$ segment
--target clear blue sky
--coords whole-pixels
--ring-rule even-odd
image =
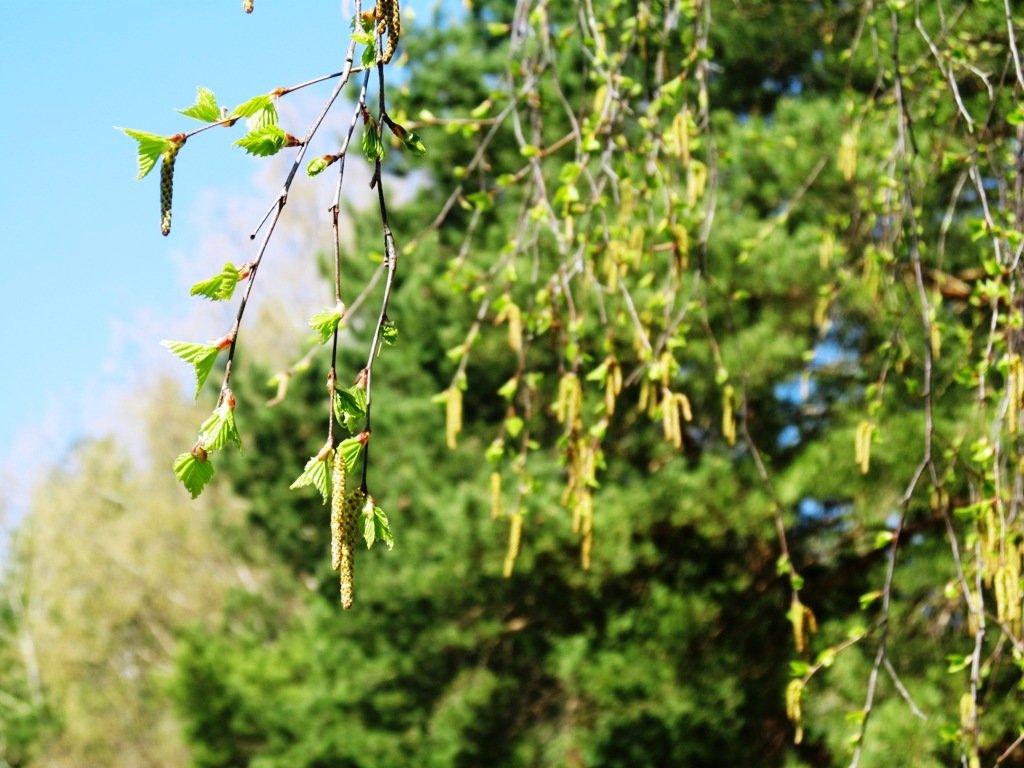
[[[349,35],[340,0],[256,0],[255,14],[243,14],[240,0],[25,2],[0,0],[0,78],[6,103],[0,126],[0,337],[3,353],[0,380],[0,482],[21,471],[21,444],[34,434],[56,435],[42,448],[52,460],[58,458],[89,422],[92,394],[134,372],[118,341],[119,331],[143,316],[158,319],[187,311],[190,299],[174,258],[198,246],[203,194],[251,195],[251,181],[261,163],[229,145],[240,133],[217,129],[190,141],[177,162],[174,229],[167,239],[159,233],[158,173],[136,182],[135,144],[113,127],[124,126],[168,135],[199,125],[173,111],[191,105],[197,85],[212,88],[221,104],[231,106],[257,94],[339,70]],[[329,93],[330,83],[316,93]]]

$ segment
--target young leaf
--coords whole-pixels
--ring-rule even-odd
[[[866,610],[882,596],[883,592],[879,590],[875,590],[862,594],[858,599],[861,610]]]
[[[184,110],[177,110],[183,115],[204,122],[211,123],[216,122],[221,119],[221,112],[214,95],[210,90],[200,86],[197,90],[197,95],[195,104]]]
[[[286,133],[275,125],[270,124],[255,128],[234,143],[236,145],[242,147],[246,152],[255,156],[265,157],[274,155],[286,145],[288,138]]]
[[[343,441],[338,445],[337,450],[341,452],[342,457],[346,467],[350,470],[355,466],[363,447],[363,443],[357,436]]]
[[[221,273],[205,281],[199,282],[193,285],[190,291],[190,295],[200,295],[215,301],[227,300],[232,297],[240,276],[240,271],[232,263],[228,262],[224,266]]]
[[[343,304],[339,303],[335,308],[321,312],[313,316],[309,321],[309,326],[317,332],[321,343],[325,343],[332,337],[341,321],[344,316],[345,308]]]
[[[302,473],[289,487],[293,490],[308,486],[314,486],[320,493],[325,504],[331,495],[330,480],[330,466],[332,458],[329,453],[326,457],[313,456],[307,462]]]
[[[334,408],[335,417],[339,423],[353,433],[358,423],[365,415],[365,390],[357,387],[346,389],[335,389]]]
[[[396,345],[399,332],[397,326],[392,321],[388,320],[382,325],[382,339],[383,343],[392,346]]]
[[[201,426],[200,431],[200,440],[206,450],[213,451],[222,449],[230,442],[235,443],[237,447],[241,448],[240,438],[236,426],[233,408],[226,402],[218,406]]]
[[[409,131],[402,140],[405,148],[412,152],[417,156],[421,156],[425,155],[427,150],[423,142],[419,136],[415,131]]]
[[[362,512],[364,517],[364,526],[363,533],[367,548],[371,549],[377,541],[383,542],[389,550],[393,549],[394,543],[394,538],[386,515],[381,508],[376,506],[372,497],[367,496]]]
[[[511,401],[514,397],[519,387],[519,380],[516,376],[507,381],[499,388],[497,392],[501,397],[507,401]]]
[[[328,154],[311,160],[307,168],[307,172],[308,176],[312,177],[321,173],[340,158],[340,155],[332,155]]]
[[[196,400],[200,391],[215,363],[219,350],[218,346],[164,340],[160,343],[174,354],[185,361],[193,365],[197,380],[195,395]]]
[[[374,65],[376,58],[376,50],[375,45],[371,43],[364,48],[361,57],[361,63],[364,68],[368,68]]]
[[[191,453],[183,453],[175,460],[173,468],[176,476],[189,492],[192,498],[197,498],[214,474],[214,467],[207,457],[200,458]]]
[[[346,389],[334,389],[334,415],[343,426],[352,432],[352,425],[357,420],[367,415],[367,390],[356,387],[350,387]]]
[[[361,142],[362,150],[366,158],[370,163],[374,163],[384,157],[384,148],[377,130],[376,125],[372,122],[368,122],[364,126]]]
[[[138,171],[137,180],[144,178],[153,168],[164,152],[170,148],[172,143],[168,138],[155,134],[124,128],[118,128],[124,133],[138,142]]]
[[[250,131],[269,126],[276,125],[278,120],[278,115],[271,94],[263,94],[252,98],[236,107],[231,113],[230,117],[247,117],[247,125]]]

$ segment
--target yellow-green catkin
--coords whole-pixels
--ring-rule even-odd
[[[340,601],[343,609],[347,610],[352,608],[354,597],[354,556],[357,538],[357,523],[365,498],[364,494],[360,489],[347,494],[345,480],[345,465],[339,451],[335,451],[332,476],[333,485],[332,496],[332,566],[339,571],[340,585]]]
[[[346,467],[340,451],[335,449],[332,470],[332,496],[331,519],[331,550],[332,570],[340,570],[343,536],[342,513],[346,489]]]
[[[176,156],[181,146],[181,143],[172,143],[164,153],[162,157],[160,190],[161,196],[161,232],[165,237],[169,234],[171,226],[173,183],[173,173]]]
[[[382,36],[387,32],[388,39],[382,57],[382,63],[387,64],[392,58],[397,47],[401,31],[400,9],[398,0],[378,0],[376,11],[378,22],[377,33]]]
[[[509,540],[503,567],[503,578],[511,578],[517,557],[520,549],[523,523],[523,513],[518,510],[510,516]]]
[[[342,508],[340,521],[341,547],[339,562],[340,590],[340,601],[343,609],[347,610],[352,608],[354,597],[354,558],[357,535],[357,523],[365,498],[361,491],[356,491],[346,495]]]

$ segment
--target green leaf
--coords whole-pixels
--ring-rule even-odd
[[[607,359],[587,375],[585,381],[597,382],[603,385],[607,379],[609,362]]]
[[[390,528],[389,521],[386,515],[380,507],[376,506],[371,497],[368,497],[363,509],[364,521],[364,539],[369,550],[378,541],[383,541],[390,551],[394,545],[394,538]]]
[[[874,549],[881,549],[890,545],[894,538],[894,533],[890,531],[881,531],[876,534],[874,542]]]
[[[818,654],[815,660],[815,664],[825,668],[830,668],[834,664],[836,657],[836,653],[835,649],[830,647],[823,650]]]
[[[322,344],[327,342],[333,335],[344,316],[345,309],[343,304],[338,303],[335,308],[321,312],[313,316],[308,323],[311,328],[316,331]]]
[[[467,348],[464,342],[451,348],[446,351],[446,357],[453,362],[458,362],[466,355]]]
[[[363,447],[363,443],[358,438],[354,437],[342,441],[336,449],[341,452],[346,468],[351,470],[356,464]]]
[[[374,163],[384,157],[384,147],[377,130],[376,126],[372,121],[365,124],[361,140],[362,150],[366,158],[370,163]]]
[[[164,340],[160,343],[174,354],[185,361],[193,365],[197,380],[195,395],[196,400],[202,387],[213,368],[220,350],[218,346]]]
[[[314,486],[320,493],[325,504],[331,495],[330,481],[331,467],[331,456],[329,452],[323,459],[313,455],[307,462],[302,473],[289,487],[292,490],[308,486]]]
[[[382,325],[382,339],[383,343],[392,346],[396,345],[399,332],[397,326],[392,321],[388,320]]]
[[[521,417],[512,415],[506,418],[504,423],[507,433],[513,440],[521,433],[525,423]]]
[[[858,599],[861,610],[865,610],[882,597],[883,592],[879,590],[875,590],[862,594]]]
[[[235,145],[239,146],[251,155],[264,157],[273,155],[280,151],[287,143],[287,134],[275,125],[270,124],[254,128],[246,135],[236,141]]]
[[[489,210],[493,207],[494,198],[490,193],[483,191],[477,191],[465,196],[466,200],[471,204],[474,209],[482,212]]]
[[[375,44],[372,42],[363,49],[361,56],[361,63],[364,68],[369,68],[374,66],[376,59],[376,51]]]
[[[519,380],[517,377],[513,377],[504,383],[498,390],[498,394],[507,401],[511,401],[518,390],[519,384]]]
[[[190,295],[200,295],[215,301],[227,300],[231,298],[239,280],[240,272],[232,263],[228,262],[224,266],[221,273],[205,281],[199,282],[193,285],[190,291]]]
[[[949,663],[946,671],[951,674],[956,673],[968,668],[972,662],[972,656],[968,655],[953,654],[949,654],[945,657]]]
[[[197,88],[197,95],[195,104],[184,110],[178,110],[182,115],[205,122],[210,123],[216,122],[221,119],[221,111],[211,90],[202,87]]]
[[[219,450],[225,447],[230,443],[235,443],[237,447],[242,448],[234,417],[234,409],[229,406],[228,402],[224,402],[214,410],[200,428],[200,440],[206,450],[211,451]]]
[[[504,455],[505,444],[503,439],[499,437],[494,439],[485,451],[485,457],[492,465],[499,465]]]
[[[790,676],[794,678],[802,678],[810,672],[810,665],[806,662],[802,660],[792,660],[789,662]]]
[[[360,420],[365,417],[366,405],[366,394],[364,389],[354,386],[347,389],[335,389],[334,411],[337,421],[351,432],[355,432]]]
[[[144,178],[153,168],[164,152],[170,148],[172,143],[167,137],[126,128],[118,128],[124,133],[138,142],[138,171],[137,180]]]
[[[332,164],[339,159],[339,155],[324,155],[310,161],[307,167],[307,174],[311,177],[315,176],[321,173]]]
[[[414,131],[409,131],[403,139],[403,143],[406,149],[418,156],[422,156],[426,154],[427,150],[425,145],[419,135]]]
[[[251,132],[260,128],[277,125],[278,115],[272,96],[268,94],[264,94],[252,98],[236,107],[231,113],[230,117],[247,117],[247,126]]]
[[[206,458],[200,458],[190,453],[183,453],[176,458],[173,467],[176,476],[189,492],[193,499],[197,498],[213,476],[214,472],[213,464]]]

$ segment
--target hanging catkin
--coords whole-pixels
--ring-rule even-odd
[[[161,196],[161,232],[165,237],[169,234],[171,226],[171,216],[173,185],[173,173],[176,156],[182,143],[173,142],[164,152],[162,158],[160,190]]]
[[[331,545],[331,552],[332,570],[340,570],[344,535],[342,517],[346,487],[346,467],[340,451],[335,448],[332,469]]]
[[[382,57],[382,61],[385,65],[390,62],[397,47],[401,31],[400,9],[398,0],[378,0],[376,8],[376,16],[378,20],[377,34],[382,35],[387,34],[387,42]]]
[[[333,485],[331,526],[332,530],[332,566],[339,571],[340,589],[340,601],[343,609],[351,609],[354,598],[354,555],[357,538],[357,522],[366,496],[360,489],[346,494],[345,476],[346,468],[340,451],[336,449],[333,464],[332,481]]]

